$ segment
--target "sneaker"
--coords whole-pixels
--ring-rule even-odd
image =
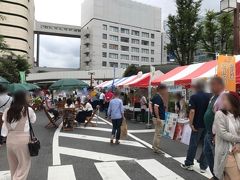
[[[113,140],[111,138],[110,143],[113,144]]]
[[[193,165],[190,165],[188,166],[184,164],[181,164],[181,167],[184,169],[191,171],[193,171]]]
[[[200,169],[201,174],[202,173],[206,173],[208,171],[205,169]]]
[[[116,145],[120,144],[119,140],[116,140],[115,144],[118,144]]]

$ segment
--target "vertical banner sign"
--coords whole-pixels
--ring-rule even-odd
[[[26,82],[26,78],[25,71],[21,71],[19,72],[20,76],[20,81],[21,83],[25,83]]]
[[[217,74],[218,76],[223,78],[224,81],[226,86],[226,90],[231,91],[236,91],[236,64],[235,57],[231,56],[218,56],[217,65]]]

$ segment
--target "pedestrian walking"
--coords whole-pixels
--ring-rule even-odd
[[[145,122],[145,119],[147,107],[147,100],[145,96],[143,94],[140,100],[141,110],[141,121],[144,122]]]
[[[188,146],[187,156],[185,161],[184,164],[181,164],[181,167],[187,170],[193,170],[194,161],[199,143],[202,141],[203,144],[203,139],[205,136],[204,115],[207,109],[209,102],[210,98],[209,94],[204,92],[204,82],[200,81],[198,81],[194,87],[194,91],[195,89],[196,93],[190,97],[189,106],[190,110],[189,115],[189,121],[192,131],[190,139],[189,148]],[[205,173],[208,166],[208,164],[206,158],[204,154],[204,151],[202,151],[199,161],[200,165],[200,171],[201,173]]]
[[[27,101],[27,96],[25,92],[18,92],[14,94],[13,102],[10,107],[5,110],[3,114],[3,122],[4,120],[2,131],[2,135],[6,137],[7,135],[7,157],[9,165],[12,180],[25,180],[27,179],[31,164],[31,160],[28,145],[30,138],[30,132],[29,121],[33,124],[36,120],[36,116],[32,108],[29,107]]]
[[[152,97],[151,103],[150,103],[152,107],[151,107],[153,115],[153,122],[155,127],[155,131],[153,141],[153,151],[156,153],[161,153],[160,148],[161,130],[161,129],[163,126],[163,121],[165,121],[165,110],[166,108],[164,102],[164,97],[167,93],[167,88],[166,86],[162,84],[163,85],[158,86],[156,91],[157,91],[153,98]]]
[[[217,180],[218,178],[215,176],[213,168],[214,168],[214,150],[215,148],[213,142],[214,136],[212,130],[215,114],[215,109],[216,109],[215,105],[219,105],[215,103],[220,101],[217,99],[222,97],[219,95],[221,95],[225,88],[223,79],[219,77],[215,77],[211,79],[210,84],[210,88],[213,95],[210,100],[208,106],[204,116],[204,122],[206,130],[206,135],[204,141],[204,153],[206,157],[210,170],[213,176],[211,179],[213,180]]]
[[[99,97],[100,111],[102,112],[104,109],[104,104],[105,98],[104,89],[103,91],[102,89]]]
[[[237,93],[231,92],[229,93],[224,93],[222,101],[223,105],[223,109],[217,112],[215,116],[214,124],[216,132],[215,141],[215,151],[214,172],[215,176],[221,180],[240,180],[240,161],[239,156],[236,156],[236,153],[240,153],[240,144],[239,146],[240,138],[240,99]]]
[[[121,132],[121,127],[123,119],[125,119],[124,116],[124,109],[122,100],[119,97],[120,93],[117,89],[114,93],[114,98],[110,101],[108,111],[108,117],[111,119],[113,127],[112,128],[112,135],[110,141],[110,143],[113,143],[115,137],[116,140],[115,143],[117,144],[121,143],[118,141],[120,140]]]
[[[12,97],[8,96],[7,94],[7,90],[4,86],[0,85],[0,148],[3,144],[4,139],[1,135],[1,131],[2,123],[3,123],[2,118],[3,113],[7,107],[8,108],[9,108],[12,102]]]

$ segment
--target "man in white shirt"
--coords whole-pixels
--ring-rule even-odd
[[[9,108],[12,102],[12,97],[11,97],[7,95],[7,91],[5,87],[1,85],[0,86],[0,148],[3,143],[3,137],[1,136],[2,122],[2,115],[5,110],[5,109]]]
[[[101,90],[101,93],[99,97],[100,110],[103,111],[104,109],[104,103],[105,97],[104,90]]]

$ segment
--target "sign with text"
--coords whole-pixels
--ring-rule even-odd
[[[226,86],[226,90],[231,91],[236,91],[236,64],[235,57],[231,56],[218,56],[217,65],[217,74],[218,76],[223,78],[224,81]]]

